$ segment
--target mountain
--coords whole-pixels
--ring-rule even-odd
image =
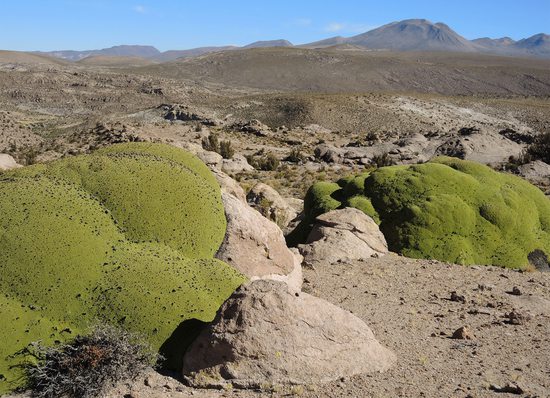
[[[480,46],[487,48],[502,48],[507,47],[509,48],[517,42],[509,37],[505,37],[497,39],[493,39],[486,37],[477,39],[471,41]]]
[[[309,48],[323,48],[330,47],[347,43],[347,39],[341,36],[337,36],[330,38],[306,44],[298,46],[300,47]]]
[[[181,58],[187,58],[194,57],[206,54],[215,52],[233,50],[239,47],[233,46],[213,46],[211,47],[201,47],[192,49],[184,50],[171,50],[161,53],[153,59],[163,62],[172,61]]]
[[[411,19],[392,23],[370,31],[350,38],[344,39],[343,43],[357,45],[373,49],[380,49],[398,51],[426,51],[477,52],[477,46],[455,32],[446,25],[442,23],[433,23],[424,19]]]
[[[264,41],[258,41],[247,45],[242,48],[258,48],[277,47],[292,47],[293,45],[292,43],[288,41],[283,39],[278,39],[280,40]]]
[[[471,40],[464,38],[444,23],[433,23],[425,19],[409,19],[391,23],[359,35],[347,38],[341,37],[335,37],[299,46],[306,48],[323,48],[346,44],[359,46],[374,50],[409,51],[436,51],[482,53],[509,56],[524,56],[550,58],[550,36],[542,33],[523,40],[515,41],[508,37],[493,39],[487,37]]]
[[[35,52],[39,54],[46,55],[71,61],[77,61],[92,56],[106,56],[129,57],[150,58],[154,58],[160,54],[160,51],[151,46],[133,45],[120,45],[104,49],[80,51],[69,50],[63,51],[41,52]]]
[[[482,38],[471,41],[482,48],[481,51],[500,55],[525,56],[550,57],[550,36],[542,33],[528,38],[517,41],[507,37],[499,39]]]
[[[393,22],[373,30],[351,37],[337,36],[314,42],[295,46],[287,40],[282,39],[266,41],[258,41],[241,47],[235,46],[214,46],[162,52],[151,46],[133,46],[123,45],[99,50],[77,51],[56,51],[36,54],[47,55],[72,61],[77,61],[92,56],[110,56],[140,58],[162,62],[173,61],[179,58],[191,58],[210,53],[241,49],[284,47],[293,47],[314,49],[333,48],[360,49],[400,51],[426,51],[482,53],[497,55],[550,58],[550,36],[542,33],[522,40],[516,41],[508,37],[493,39],[486,37],[473,40],[468,40],[443,23],[433,23],[425,19],[409,19],[404,21]]]
[[[529,38],[518,41],[514,46],[519,49],[525,50],[526,52],[534,54],[542,54],[550,57],[550,35],[545,34],[541,33],[533,36]]]

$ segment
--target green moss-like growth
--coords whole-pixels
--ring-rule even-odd
[[[335,183],[331,182],[321,181],[316,183],[311,186],[306,194],[304,201],[304,220],[286,238],[288,245],[293,246],[305,242],[316,217],[332,210],[347,207],[354,207],[363,211],[378,221],[378,216],[369,198],[363,196],[365,180],[369,177],[369,173],[365,173],[357,176],[349,176],[341,179]]]
[[[541,191],[521,178],[496,172],[484,165],[452,158],[442,157],[425,164],[415,165],[383,167],[365,176],[340,180],[338,184],[330,185],[333,189],[323,189],[328,183],[317,183],[309,191],[305,201],[306,220],[297,230],[303,238],[309,232],[311,223],[317,215],[334,208],[355,207],[370,215],[378,222],[392,250],[414,258],[429,258],[463,264],[499,265],[514,268],[525,268],[528,264],[528,253],[538,249],[550,254],[550,202]]]
[[[60,160],[47,165],[38,165],[0,174],[0,328],[0,394],[22,385],[17,365],[27,358],[15,354],[33,341],[40,340],[46,345],[73,337],[97,322],[108,322],[147,336],[153,347],[159,349],[182,322],[191,319],[210,321],[221,304],[244,279],[237,271],[212,257],[223,240],[226,225],[219,186],[205,165],[192,155],[178,149],[158,144],[125,144],[111,147],[90,155]]]

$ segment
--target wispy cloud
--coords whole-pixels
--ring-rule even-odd
[[[135,5],[133,8],[134,11],[140,14],[144,14],[147,13],[147,9],[142,5]]]
[[[349,33],[363,33],[373,29],[378,26],[372,25],[362,24],[339,22],[332,22],[325,26],[324,31],[332,33],[342,32]]]
[[[341,23],[333,22],[326,26],[324,30],[327,32],[337,32],[342,31],[345,27],[345,25]]]

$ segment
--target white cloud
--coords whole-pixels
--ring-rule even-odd
[[[141,14],[145,14],[147,12],[146,8],[142,5],[137,5],[133,7],[133,9],[134,11]]]
[[[327,32],[338,32],[344,30],[345,26],[345,24],[334,22],[327,25],[324,30]]]

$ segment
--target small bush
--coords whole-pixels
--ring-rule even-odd
[[[529,163],[530,162],[538,160],[542,161],[550,165],[550,132],[540,134],[534,138],[532,143],[517,157],[513,156],[509,157],[509,163],[517,166]]]
[[[377,133],[373,132],[368,132],[365,138],[365,139],[370,142],[374,142],[379,140],[379,137]]]
[[[219,153],[220,149],[219,139],[218,138],[217,134],[210,134],[208,137],[203,139],[202,142],[202,146],[204,150]]]
[[[55,347],[44,347],[37,343],[33,343],[31,354],[37,358],[37,363],[27,365],[26,372],[28,378],[29,386],[35,397],[44,398],[51,398],[63,396],[84,398],[100,396],[109,387],[118,382],[134,378],[159,359],[157,354],[137,336],[110,326],[103,325],[97,327],[88,335],[76,337],[72,342]]]
[[[219,151],[218,153],[225,159],[230,159],[234,156],[235,152],[230,141],[221,141],[219,145]]]
[[[230,159],[234,156],[235,152],[230,141],[222,141],[220,142],[217,134],[212,133],[206,138],[202,139],[202,146],[204,150],[218,153],[225,159]]]
[[[546,132],[536,136],[533,143],[529,145],[526,152],[531,157],[531,161],[536,160],[540,160],[546,163],[550,164],[550,132]]]
[[[246,156],[248,163],[257,170],[268,171],[273,171],[278,169],[280,163],[279,159],[272,153],[270,152],[260,157],[256,157],[252,155]]]
[[[376,155],[372,158],[371,163],[372,165],[377,167],[378,168],[395,165],[395,161],[391,158],[387,152],[384,153],[380,155]]]
[[[307,156],[303,155],[299,149],[295,148],[290,153],[284,160],[285,160],[292,163],[302,163],[305,161],[306,157]]]

